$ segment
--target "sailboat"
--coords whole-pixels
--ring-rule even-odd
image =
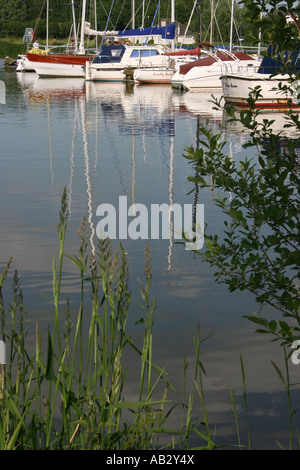
[[[163,64],[150,68],[141,65],[134,70],[133,79],[136,84],[170,84],[175,71],[179,69],[179,66],[184,63],[188,63],[200,57],[201,52],[199,46],[191,50],[186,49],[174,50],[174,41],[172,41],[171,52],[165,52],[165,60]],[[171,23],[175,25],[175,0],[172,0],[171,5]],[[195,0],[193,8],[190,17],[190,21],[193,15],[197,0]]]
[[[99,53],[92,62],[87,62],[85,68],[85,77],[87,81],[106,81],[117,82],[124,81],[126,77],[126,69],[133,70],[141,66],[149,68],[156,66],[164,66],[166,62],[165,52],[166,46],[169,42],[174,40],[175,34],[175,24],[173,21],[170,25],[162,26],[156,26],[136,28],[130,30],[116,31],[105,31]],[[153,45],[147,45],[148,38],[159,39],[162,43]],[[131,40],[137,38],[144,41],[144,45],[134,45],[130,44]],[[103,45],[103,41],[108,36],[113,36],[115,40]],[[111,10],[114,3],[112,2]]]
[[[26,58],[39,76],[42,77],[77,77],[84,78],[84,71],[83,67],[85,63],[96,55],[96,52],[92,54],[86,54],[84,46],[85,24],[86,0],[83,0],[82,11],[81,36],[79,47],[78,49],[77,47],[76,26],[74,8],[74,0],[72,0],[73,16],[73,24],[75,40],[74,49],[66,53],[58,54],[51,53],[47,47],[47,54],[38,54],[30,52],[26,52]]]
[[[209,43],[200,43],[200,30],[198,31],[199,45],[203,53],[199,59],[193,62],[180,66],[173,76],[171,82],[173,88],[186,91],[208,91],[221,90],[222,88],[220,77],[226,68],[238,73],[247,67],[258,68],[260,63],[259,60],[244,52],[240,51],[234,52],[232,49],[232,32],[233,16],[234,0],[232,0],[231,13],[230,44],[229,50],[221,48],[214,47],[212,43],[212,25],[211,28],[211,39]],[[198,28],[200,28],[200,0],[198,0]]]

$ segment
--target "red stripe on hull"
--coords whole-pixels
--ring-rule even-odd
[[[32,62],[52,63],[59,64],[82,65],[83,65],[92,57],[90,56],[81,56],[62,54],[45,55],[39,54],[30,53],[26,53],[28,60]]]
[[[274,109],[278,110],[282,109],[286,110],[291,108],[294,109],[299,109],[300,111],[300,104],[290,103],[271,103],[265,102],[267,103],[261,102],[263,103],[255,103],[255,108],[258,109]],[[243,108],[250,108],[250,106],[248,103],[232,101],[226,100],[226,103],[235,106]]]

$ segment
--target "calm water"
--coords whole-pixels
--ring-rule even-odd
[[[96,242],[96,210],[99,204],[110,203],[118,208],[119,196],[127,196],[128,205],[141,203],[148,207],[155,203],[193,204],[194,197],[187,179],[193,169],[182,156],[186,145],[196,145],[198,125],[208,119],[214,130],[222,130],[228,152],[237,160],[243,156],[242,145],[246,138],[238,128],[230,128],[220,111],[213,110],[208,94],[177,94],[168,86],[126,86],[122,84],[100,84],[86,83],[80,79],[39,79],[33,74],[20,74],[5,71],[1,63],[0,76],[6,87],[6,104],[0,104],[1,155],[0,160],[1,203],[0,208],[0,259],[1,269],[13,255],[13,267],[18,269],[23,290],[25,305],[33,326],[37,318],[42,325],[51,324],[52,314],[45,295],[51,295],[52,259],[58,252],[57,222],[63,188],[67,188],[70,216],[68,228],[66,251],[71,255],[76,254],[79,247],[78,228],[86,215],[91,235],[90,246],[93,251]],[[149,240],[153,270],[152,294],[158,298],[154,331],[155,361],[167,368],[171,380],[180,389],[183,373],[183,357],[187,357],[193,370],[193,338],[200,323],[202,337],[213,335],[203,345],[201,358],[207,373],[204,383],[209,422],[216,427],[217,443],[237,443],[229,390],[229,384],[235,395],[240,416],[239,425],[246,445],[246,423],[242,397],[242,381],[240,367],[240,353],[245,363],[252,448],[276,448],[276,440],[286,445],[288,438],[288,405],[279,380],[270,362],[271,358],[283,368],[280,351],[263,336],[253,334],[254,328],[243,316],[258,310],[252,297],[245,293],[228,293],[225,287],[216,284],[211,270],[189,251],[169,240]],[[135,305],[137,298],[137,280],[143,277],[145,240],[122,240],[128,255],[133,295],[129,329],[135,330],[134,322],[141,317],[141,312]],[[210,191],[201,191],[197,202],[205,207],[205,221],[213,232],[222,233],[222,217],[213,205]],[[70,296],[72,304],[77,308],[78,284],[77,273],[66,260],[63,296]],[[297,380],[297,368],[291,364],[293,380]],[[195,408],[195,420],[201,414]],[[279,115],[276,124],[281,125]]]

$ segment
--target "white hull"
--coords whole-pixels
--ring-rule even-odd
[[[228,74],[221,77],[222,88],[225,102],[242,108],[249,107],[248,101],[249,95],[252,89],[258,86],[261,88],[261,96],[258,96],[255,105],[257,108],[284,109],[288,108],[290,102],[294,108],[298,104],[292,101],[292,94],[287,90],[281,90],[279,86],[289,85],[289,75],[278,75],[275,77],[268,74],[252,73],[253,74],[248,73],[240,76]]]
[[[35,70],[33,62],[29,61],[26,56],[26,55],[22,56],[18,60],[18,64],[16,68],[16,71],[19,72],[35,72]]]
[[[53,63],[35,62],[34,65],[36,73],[41,77],[74,77],[85,78],[85,71],[82,65],[72,64],[57,64]]]
[[[231,61],[221,63],[217,62],[208,66],[196,66],[192,68],[185,75],[181,74],[179,70],[175,73],[171,81],[172,87],[189,91],[205,91],[222,90],[221,75],[228,69],[235,73],[236,72],[241,74],[244,69],[250,65],[244,65],[242,61],[233,62]],[[260,62],[253,60],[253,67],[258,68]]]
[[[125,77],[124,72],[124,66],[116,67],[106,63],[106,67],[96,67],[94,64],[87,62],[85,68],[85,79],[88,81],[99,81],[116,82],[120,82],[124,81]]]
[[[174,70],[166,68],[151,68],[147,69],[147,68],[142,69],[138,67],[134,72],[133,78],[135,82],[141,84],[146,83],[146,84],[150,83],[157,84],[171,84],[171,80],[174,74]]]
[[[86,63],[85,72],[85,77],[87,81],[102,81],[119,82],[125,80],[125,74],[124,70],[128,68],[133,70],[139,67],[145,67],[149,68],[165,66],[166,64],[166,60],[163,47],[159,46],[129,46],[127,44],[124,54],[119,62],[115,62],[111,61]]]

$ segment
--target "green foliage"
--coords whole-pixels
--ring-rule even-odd
[[[249,20],[253,26],[253,36],[258,44],[259,38],[259,30],[261,33],[261,40],[266,44],[272,42],[275,44],[280,44],[283,49],[294,50],[299,42],[299,32],[294,22],[286,22],[286,14],[292,14],[295,18],[299,18],[300,10],[298,1],[290,0],[286,1],[270,0],[272,1],[258,0],[245,0],[243,3],[245,6]]]
[[[150,251],[146,245],[144,279],[140,284],[141,301],[137,304],[143,313],[142,319],[136,324],[145,326],[141,346],[137,345],[127,333],[127,320],[131,304],[131,294],[129,288],[129,273],[125,251],[121,245],[120,251],[114,251],[109,240],[99,240],[96,251],[88,252],[89,236],[84,219],[79,232],[80,246],[78,254],[73,256],[64,255],[68,213],[64,191],[58,223],[59,250],[58,263],[53,258],[53,299],[54,323],[47,333],[46,348],[43,352],[42,331],[37,323],[35,331],[35,344],[28,344],[29,323],[24,312],[23,297],[17,271],[14,276],[13,297],[6,312],[2,291],[11,263],[11,258],[0,276],[0,315],[2,336],[7,348],[7,363],[5,367],[0,365],[0,450],[20,449],[47,450],[67,449],[72,450],[147,450],[161,447],[160,437],[168,434],[170,441],[167,447],[173,447],[176,438],[180,449],[188,448],[190,436],[193,432],[203,444],[202,448],[216,448],[210,433],[207,417],[204,431],[192,421],[192,416],[195,391],[200,392],[204,415],[206,415],[201,382],[204,370],[200,360],[200,343],[199,332],[195,341],[196,365],[192,390],[189,394],[188,404],[183,406],[183,428],[169,429],[166,422],[177,405],[170,406],[167,396],[171,389],[176,392],[169,379],[166,371],[153,362],[152,332],[156,302],[151,296],[152,269]],[[80,299],[77,315],[68,299],[62,299],[63,277],[63,264],[66,257],[78,268],[78,288]],[[136,374],[136,396],[129,402],[124,391],[126,382],[126,355],[130,349],[135,370],[141,374]]]
[[[12,36],[23,37],[25,27],[33,27],[39,38],[45,38],[46,3],[39,0],[8,0],[0,0],[0,37]],[[72,13],[70,3],[63,3],[58,0],[51,0],[49,15],[49,35],[56,39],[68,36],[72,22]],[[229,42],[230,28],[231,2],[226,0],[220,0],[215,5],[214,38],[216,42]],[[131,0],[115,0],[108,29],[122,29],[131,27],[132,13],[131,8],[132,4]],[[252,27],[245,14],[245,7],[235,5],[235,14],[236,24],[235,35],[244,36],[244,42],[249,43],[250,36],[247,31]],[[179,22],[187,26],[194,4],[194,0],[175,0],[175,18]],[[104,31],[111,5],[111,0],[104,0],[96,3],[96,12],[98,29]],[[203,37],[208,34],[211,18],[211,8],[209,0],[202,0],[201,4],[202,32]],[[171,19],[171,4],[170,0],[161,0],[155,21],[158,25],[162,19]],[[144,26],[150,26],[156,12],[158,2],[146,2]],[[142,0],[135,1],[135,26],[139,28],[142,24]],[[86,20],[95,26],[95,15],[94,2],[87,2]],[[198,31],[198,21],[196,8],[189,28],[195,35]],[[81,2],[75,2],[76,16],[78,25],[81,17]]]
[[[25,2],[21,0],[0,0],[0,5],[1,19],[4,21],[8,21],[12,20],[19,21],[24,21],[27,17],[27,7]]]
[[[300,192],[297,156],[297,147],[299,143],[271,132],[270,125],[267,121],[260,125],[255,120],[256,114],[250,110],[242,111],[240,118],[245,127],[251,130],[252,140],[245,146],[256,145],[258,152],[257,162],[247,158],[237,163],[223,152],[225,143],[221,141],[221,134],[214,135],[208,126],[202,126],[201,131],[204,138],[199,143],[203,146],[197,151],[192,147],[187,149],[185,155],[195,166],[197,175],[188,179],[200,187],[212,187],[218,192],[214,199],[216,206],[220,207],[225,215],[223,239],[216,235],[206,234],[206,252],[199,255],[213,266],[217,267],[216,277],[219,282],[226,282],[230,291],[247,289],[255,294],[257,302],[261,305],[269,304],[280,311],[284,316],[292,320],[290,324],[282,321],[278,325],[273,321],[269,322],[258,316],[251,319],[262,326],[264,330],[272,333],[289,343],[300,334],[299,309],[300,304],[298,280],[300,275],[300,263],[299,240],[300,218],[299,196]],[[284,156],[278,152],[279,145],[287,144],[288,152]]]
[[[261,309],[267,304],[279,311],[284,318],[279,320],[263,318],[260,312],[246,318],[258,325],[257,332],[271,335],[283,345],[289,345],[300,336],[300,299],[299,294],[300,260],[299,242],[300,216],[299,152],[300,138],[289,138],[288,131],[290,127],[300,130],[299,114],[292,111],[287,112],[285,129],[275,135],[272,129],[273,120],[264,119],[258,120],[259,111],[255,110],[255,103],[262,90],[257,87],[249,93],[248,104],[250,108],[243,111],[236,117],[234,108],[225,109],[232,121],[239,121],[249,133],[249,141],[244,145],[245,153],[248,148],[256,148],[256,157],[251,159],[246,156],[239,162],[235,162],[230,156],[224,153],[225,142],[221,138],[221,133],[215,134],[209,129],[209,123],[201,127],[202,138],[198,149],[191,147],[186,149],[185,156],[194,167],[196,176],[188,178],[199,188],[210,187],[213,191],[215,204],[221,209],[225,217],[223,237],[206,233],[206,252],[199,254],[203,260],[216,268],[216,278],[218,282],[226,283],[230,291],[239,290],[247,290],[253,293]],[[299,34],[297,22],[287,22],[286,13],[294,15],[299,13],[298,2],[288,1],[284,2],[253,0],[246,0],[246,5],[251,19],[258,28],[263,27],[264,39],[279,43],[281,48],[286,48],[293,51],[300,46]],[[214,99],[216,106],[220,107],[221,103]],[[291,82],[296,78],[291,75]]]

